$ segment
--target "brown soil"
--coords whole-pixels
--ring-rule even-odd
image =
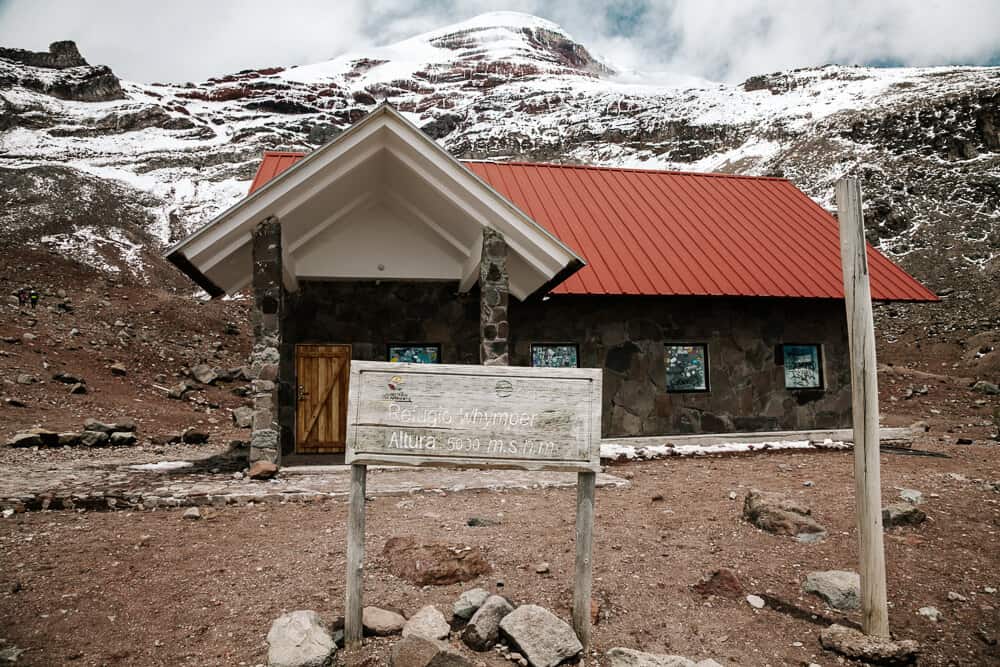
[[[220,665],[257,664],[266,660],[265,638],[270,622],[284,611],[310,607],[331,620],[342,612],[346,504],[333,501],[315,505],[290,504],[217,509],[198,522],[182,519],[180,510],[131,513],[28,513],[0,522],[3,566],[0,576],[0,626],[7,641],[30,651],[21,659],[27,665]],[[770,609],[755,612],[744,601],[703,597],[691,589],[703,575],[724,566],[734,569],[749,592],[773,597],[819,616],[840,618],[799,588],[807,572],[817,569],[854,569],[856,562],[851,454],[846,451],[634,463],[612,469],[633,479],[631,489],[598,491],[594,587],[601,611],[592,646],[599,654],[616,645],[718,660],[724,664],[761,665],[831,664],[834,658],[818,647],[819,624]],[[462,590],[475,584],[501,591],[518,603],[538,603],[568,619],[573,559],[573,490],[431,494],[373,499],[368,506],[366,602],[412,613],[427,603],[446,610]],[[891,531],[886,538],[891,626],[898,636],[920,640],[926,665],[985,665],[1000,662],[996,641],[1000,618],[1000,595],[984,593],[984,587],[1000,588],[1000,496],[971,479],[996,479],[1000,464],[998,445],[941,446],[928,439],[919,446],[951,455],[952,459],[883,455],[885,502],[893,502],[896,486],[922,489],[929,521],[922,526]],[[381,554],[384,542],[395,535],[481,546],[495,571],[468,584],[420,588],[391,575]],[[751,486],[784,493],[809,507],[830,532],[827,540],[813,546],[758,531],[740,519],[742,497]],[[370,640],[371,664],[385,664],[392,639]],[[944,619],[935,625],[915,613],[926,605],[940,608]],[[465,521],[474,516],[500,520],[497,526],[468,527]],[[543,560],[551,563],[551,574],[537,575],[534,566]],[[488,665],[506,664],[493,653],[482,655]],[[950,590],[968,597],[968,602],[949,602]]]
[[[181,511],[27,513],[0,520],[0,638],[27,650],[18,665],[256,665],[266,661],[265,635],[272,620],[286,610],[315,609],[331,621],[343,611],[345,506],[340,500],[314,504],[261,505],[206,510],[203,521],[182,520]],[[857,568],[851,455],[845,452],[767,453],[750,457],[658,461],[615,466],[611,471],[632,478],[631,489],[597,491],[594,591],[601,608],[592,646],[597,656],[615,645],[716,660],[727,665],[833,665],[835,658],[819,648],[817,617],[841,618],[799,588],[809,570]],[[37,333],[34,342],[0,345],[2,395],[26,401],[27,409],[0,404],[0,438],[36,424],[55,430],[79,428],[84,418],[136,418],[143,437],[199,424],[210,429],[214,445],[241,434],[229,424],[228,409],[245,403],[224,387],[205,388],[188,401],[170,401],[159,388],[183,379],[184,369],[203,360],[224,368],[243,364],[250,337],[246,302],[196,303],[190,288],[165,275],[152,285],[113,281],[60,260],[24,252],[16,263],[0,264],[0,296],[28,283],[43,291],[43,305],[33,313],[1,303],[0,337]],[[1000,495],[974,479],[1000,479],[1000,447],[992,438],[1000,398],[973,394],[968,387],[987,358],[968,360],[966,346],[933,347],[912,340],[882,345],[881,399],[886,423],[899,426],[926,419],[932,429],[916,446],[949,454],[950,458],[883,455],[884,501],[895,502],[897,486],[924,492],[928,523],[887,533],[890,621],[896,635],[921,641],[924,665],[1000,665],[1000,595],[984,593],[984,587],[1000,588]],[[411,613],[428,603],[447,611],[462,590],[478,584],[522,602],[541,604],[568,619],[573,559],[573,491],[568,489],[379,497],[369,503],[366,602]],[[494,572],[468,584],[416,587],[390,574],[381,548],[394,535],[481,546]],[[743,496],[752,487],[784,493],[808,506],[830,535],[813,546],[761,532],[740,519]],[[756,612],[741,599],[706,598],[691,589],[703,576],[722,567],[733,568],[748,592],[769,597],[769,608]],[[149,448],[144,452],[89,451],[78,455],[94,466],[104,459],[150,460],[189,456],[189,448]],[[49,377],[59,369],[84,375],[91,392],[77,397]],[[369,641],[370,665],[386,664],[391,638]],[[74,311],[60,315],[43,309],[59,301],[58,289],[70,296]],[[934,625],[915,612],[926,605],[940,608],[944,620]],[[19,373],[34,373],[44,382],[26,386],[12,382]],[[124,361],[129,375],[115,378],[107,365]],[[495,519],[498,525],[466,526],[470,517]],[[480,657],[488,665],[508,664],[491,652]],[[550,574],[534,573],[541,561],[550,562]],[[237,324],[238,335],[224,334],[227,321]],[[949,602],[951,591],[965,595],[967,602]],[[958,437],[975,439],[976,445],[957,446]],[[906,399],[908,388],[928,388]]]

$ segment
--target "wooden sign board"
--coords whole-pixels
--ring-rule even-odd
[[[508,367],[352,361],[349,395],[346,462],[352,464],[374,464],[525,469],[530,470],[598,471],[599,465],[602,378],[600,369]]]
[[[376,464],[576,471],[577,479],[576,551],[572,613],[574,630],[586,648],[590,635],[593,527],[596,474],[599,470],[602,370],[400,363],[353,361],[350,380],[346,456],[352,472],[347,529],[347,571],[345,595],[345,646],[349,649],[359,648],[362,640],[363,576],[367,464]]]

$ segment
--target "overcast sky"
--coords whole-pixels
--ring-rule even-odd
[[[196,81],[246,68],[319,62],[349,51],[380,45],[493,10],[506,9],[531,13],[557,22],[586,47],[618,67],[643,71],[667,71],[738,82],[753,74],[828,63],[897,65],[1000,64],[1000,0],[528,0],[265,0],[0,0],[0,45],[42,50],[53,40],[74,39],[91,64],[108,64],[123,78],[139,81]]]

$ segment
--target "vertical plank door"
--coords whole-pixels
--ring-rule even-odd
[[[297,384],[296,439],[295,452],[300,453],[344,453],[346,438],[347,404],[351,351],[350,345],[296,345],[296,380]]]

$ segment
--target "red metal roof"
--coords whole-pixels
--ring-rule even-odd
[[[843,298],[838,224],[834,218],[786,179],[727,175],[511,162],[469,162],[463,162],[469,169],[586,260],[587,265],[551,290],[555,294],[693,295],[828,298]],[[938,297],[869,245],[868,250],[872,295],[875,300],[935,301]],[[301,153],[267,152],[251,187],[252,192],[302,158]]]

